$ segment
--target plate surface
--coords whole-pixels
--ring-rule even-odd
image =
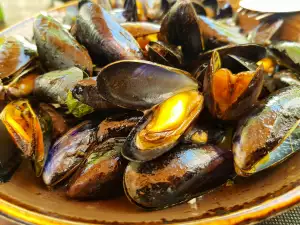
[[[48,224],[118,224],[160,224],[165,223],[199,225],[203,224],[208,225],[227,225],[252,223],[273,215],[297,204],[300,200],[300,153],[296,155],[281,165],[271,170],[266,171],[249,178],[239,178],[233,186],[225,186],[211,192],[199,198],[192,203],[180,205],[169,209],[152,212],[146,212],[137,208],[129,203],[123,196],[123,198],[106,201],[82,202],[72,201],[65,198],[63,190],[57,190],[51,191],[47,190],[40,180],[35,177],[28,162],[24,162],[13,177],[11,181],[0,185],[0,212],[6,216],[20,222],[45,225]],[[32,26],[33,20],[32,18],[3,31],[0,35],[20,34],[32,39]],[[67,10],[72,9],[75,5],[71,5],[48,12],[53,16],[61,19]]]

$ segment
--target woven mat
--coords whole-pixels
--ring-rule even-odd
[[[261,223],[258,224],[261,225],[300,225],[300,206],[297,207],[292,209],[288,211],[287,212],[270,219],[267,220]]]

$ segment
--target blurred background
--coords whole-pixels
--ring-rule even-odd
[[[1,0],[0,3],[0,30],[4,28],[5,26],[9,26],[16,23],[21,20],[31,17],[40,11],[45,10],[46,10],[51,7],[58,6],[63,4],[70,0]]]

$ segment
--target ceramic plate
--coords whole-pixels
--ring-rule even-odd
[[[235,185],[228,185],[215,190],[199,198],[192,202],[164,210],[152,212],[147,212],[137,208],[129,203],[124,197],[118,199],[105,201],[80,202],[67,200],[62,192],[58,191],[48,191],[39,179],[35,178],[28,162],[24,162],[13,177],[11,181],[0,185],[0,211],[3,215],[23,224],[38,224],[42,225],[71,224],[141,224],[145,225],[169,223],[167,224],[212,225],[232,225],[253,223],[283,211],[297,204],[300,200],[300,153],[296,155],[281,165],[271,170],[266,171],[246,179],[244,178],[237,179]],[[32,39],[32,27],[33,19],[31,18],[1,32],[0,36],[5,35],[20,34]],[[62,7],[48,12],[60,20],[67,10],[75,10],[75,4]]]

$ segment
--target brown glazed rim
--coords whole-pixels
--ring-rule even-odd
[[[143,222],[141,223],[125,222],[88,221],[80,218],[73,217],[69,217],[57,214],[54,215],[30,206],[24,204],[14,199],[12,199],[7,196],[0,194],[0,215],[4,216],[18,223],[24,224],[49,225],[84,225],[115,224],[119,225],[130,224],[150,225],[155,224],[161,224],[165,222],[169,224],[203,225],[241,225],[256,222],[274,215],[300,203],[300,186],[295,185],[295,187],[287,192],[282,190],[274,197],[255,206],[240,210],[221,216],[214,216],[206,219],[200,218],[187,218],[183,220],[171,221],[162,220],[161,222]],[[52,9],[49,11],[55,12],[64,11],[69,6],[75,5],[78,1],[74,1],[57,8]],[[29,18],[12,26],[13,27],[21,26],[25,22],[34,18]],[[0,31],[2,33],[4,33],[12,27]]]
[[[86,225],[113,224],[122,225],[126,224],[147,225],[161,224],[167,222],[171,224],[202,225],[239,225],[251,223],[259,221],[274,215],[300,203],[300,187],[298,186],[288,192],[279,196],[266,201],[256,206],[249,208],[240,210],[226,215],[213,217],[205,219],[191,218],[175,221],[148,222],[137,223],[131,222],[120,222],[90,221],[86,221],[80,218],[57,215],[48,216],[47,212],[43,212],[30,206],[27,206],[6,196],[0,196],[0,213],[4,216],[17,222],[22,222],[39,225]]]

